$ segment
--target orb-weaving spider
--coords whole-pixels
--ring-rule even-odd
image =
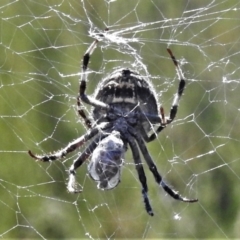
[[[69,192],[77,193],[81,191],[75,179],[76,170],[91,156],[91,160],[88,166],[88,171],[90,175],[98,184],[98,188],[103,190],[115,188],[120,181],[122,167],[124,160],[124,154],[127,150],[128,144],[132,152],[135,165],[142,188],[142,195],[146,210],[149,215],[153,216],[153,211],[148,196],[148,189],[147,182],[139,151],[140,150],[158,185],[162,187],[170,196],[177,200],[190,203],[198,201],[197,199],[188,199],[183,197],[175,191],[170,188],[162,179],[144,143],[153,141],[160,132],[169,124],[173,121],[176,115],[180,98],[184,90],[185,84],[185,80],[182,72],[171,50],[167,49],[176,68],[179,78],[179,84],[177,92],[174,98],[170,112],[169,117],[165,117],[164,111],[163,107],[159,105],[155,91],[151,83],[144,77],[129,69],[124,69],[116,70],[105,79],[99,83],[98,87],[93,97],[88,96],[85,92],[86,88],[87,75],[86,72],[90,57],[98,42],[96,39],[90,46],[83,57],[82,74],[80,82],[79,94],[77,98],[78,113],[83,119],[88,129],[87,133],[68,144],[66,147],[52,154],[46,155],[36,155],[29,151],[29,155],[36,160],[40,160],[45,162],[60,159],[80,147],[85,143],[93,138],[90,143],[73,163],[69,171],[69,181],[67,187]],[[92,106],[92,119],[87,117],[80,102],[84,102]],[[158,125],[157,129],[149,136],[153,124]]]

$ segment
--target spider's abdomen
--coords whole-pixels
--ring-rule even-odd
[[[100,83],[95,93],[95,98],[101,101],[110,105],[117,105],[122,107],[122,112],[132,110],[137,104],[145,114],[158,115],[158,108],[159,110],[156,94],[150,82],[146,79],[137,73],[129,69],[120,69],[115,71],[109,76]],[[96,107],[93,111],[94,118],[97,119],[100,115],[100,109]]]

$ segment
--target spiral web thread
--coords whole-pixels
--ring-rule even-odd
[[[1,51],[0,106],[0,125],[1,129],[0,148],[1,167],[0,172],[0,238],[38,238],[42,239],[61,238],[111,239],[172,238],[236,238],[240,236],[239,228],[240,214],[238,210],[239,194],[239,128],[240,44],[239,37],[240,3],[234,0],[178,1],[164,2],[137,0],[128,2],[117,0],[103,0],[19,1],[1,1],[0,47]],[[157,186],[145,163],[144,168],[148,179],[149,197],[155,214],[152,218],[146,214],[141,196],[141,189],[130,150],[126,156],[121,182],[116,189],[104,192],[97,189],[96,184],[87,174],[87,164],[78,169],[77,178],[83,190],[81,194],[73,195],[66,191],[67,171],[82,149],[73,153],[63,160],[50,163],[35,162],[26,154],[29,149],[39,154],[56,151],[86,132],[84,125],[77,113],[76,97],[81,76],[81,63],[84,52],[97,37],[99,44],[90,61],[88,72],[88,94],[93,93],[98,82],[118,67],[128,67],[138,71],[152,82],[167,116],[178,85],[178,77],[174,66],[166,49],[171,48],[186,78],[186,89],[180,101],[179,111],[174,122],[161,133],[154,142],[147,144],[148,149],[165,181],[184,196],[200,199],[198,203],[190,204],[176,202]],[[90,108],[86,107],[86,113],[90,114]]]

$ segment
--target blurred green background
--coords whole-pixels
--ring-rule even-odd
[[[240,105],[239,101],[240,19],[240,4],[238,0],[224,1],[193,1],[156,1],[134,0],[130,1],[86,0],[34,0],[12,1],[2,0],[0,4],[1,13],[0,34],[0,161],[0,238],[43,238],[47,239],[94,238],[122,239],[137,238],[240,238],[240,213],[239,206],[240,164],[239,141]],[[166,112],[170,107],[178,82],[174,67],[165,48],[170,47],[180,62],[187,81],[187,87],[181,102],[176,121],[163,132],[154,143],[148,143],[148,148],[165,180],[183,195],[192,198],[199,197],[199,203],[187,204],[175,201],[159,189],[148,169],[145,171],[148,179],[149,193],[155,216],[150,218],[146,213],[142,201],[140,188],[131,153],[127,154],[121,184],[114,190],[105,192],[98,190],[95,183],[87,176],[87,164],[78,169],[77,177],[84,190],[80,195],[69,194],[66,189],[67,170],[78,153],[72,154],[62,161],[58,161],[48,164],[33,161],[26,152],[30,149],[37,153],[46,153],[60,149],[86,131],[76,112],[76,98],[83,54],[93,39],[94,35],[109,27],[108,37],[102,39],[90,62],[88,93],[93,93],[97,83],[115,68],[121,66],[135,68],[142,74],[149,73],[149,78],[154,84]]]

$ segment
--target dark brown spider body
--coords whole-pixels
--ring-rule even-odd
[[[121,110],[121,115],[126,116],[132,111],[138,111],[134,109],[138,106],[141,110],[141,112],[147,115],[158,116],[159,114],[159,105],[157,101],[157,95],[150,81],[136,72],[129,69],[118,69],[111,74],[100,83],[94,95],[94,98],[110,105],[110,106],[114,106]],[[106,110],[99,107],[94,107],[93,112],[93,116],[94,120],[97,120],[106,113]],[[149,119],[142,123],[146,132],[148,132],[151,128]]]

